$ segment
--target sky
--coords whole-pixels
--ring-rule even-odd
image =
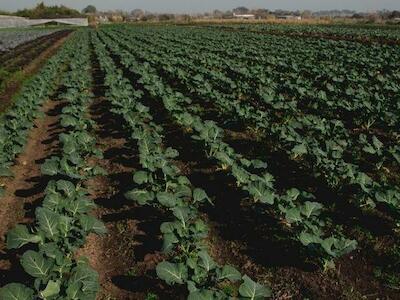
[[[215,9],[226,10],[232,9],[239,6],[245,6],[249,8],[264,8],[272,10],[278,9],[295,10],[303,10],[307,9],[315,11],[319,10],[342,9],[347,9],[361,11],[369,11],[385,9],[394,10],[400,10],[400,0],[60,0],[44,0],[46,5],[62,4],[80,10],[90,4],[96,6],[98,10],[109,10],[120,9],[129,11],[138,8],[155,12],[193,13],[211,11]],[[13,11],[27,7],[33,7],[42,0],[0,0],[0,10]]]

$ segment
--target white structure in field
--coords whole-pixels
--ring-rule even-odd
[[[30,19],[22,17],[10,16],[4,15],[0,15],[0,28],[26,27],[42,25],[54,23],[65,25],[80,26],[88,26],[88,18],[71,18],[49,19]]]
[[[301,16],[287,15],[280,15],[276,16],[277,19],[292,20],[302,20],[302,17]]]
[[[235,18],[246,19],[255,19],[255,15],[251,14],[239,14],[233,13],[233,15]]]

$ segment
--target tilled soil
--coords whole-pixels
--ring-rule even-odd
[[[123,128],[123,120],[118,116],[110,112],[111,105],[105,98],[105,91],[103,86],[104,76],[99,70],[97,61],[93,61],[93,74],[95,81],[94,89],[95,99],[90,109],[91,118],[96,122],[96,132],[98,146],[104,153],[104,159],[94,159],[94,163],[107,171],[107,176],[99,176],[86,182],[92,198],[99,207],[92,213],[105,223],[108,232],[105,236],[90,235],[84,247],[78,251],[78,256],[84,256],[88,258],[91,265],[100,275],[101,290],[97,299],[145,299],[151,293],[158,295],[162,299],[179,299],[177,289],[171,289],[156,277],[154,269],[163,256],[158,252],[161,248],[161,241],[159,228],[164,218],[161,212],[149,207],[142,207],[126,200],[123,194],[133,188],[133,172],[139,167],[137,147],[128,141],[128,131]]]
[[[25,147],[24,152],[17,157],[15,165],[11,169],[14,175],[14,178],[3,179],[2,183],[6,189],[5,196],[1,198],[0,215],[0,286],[20,278],[24,273],[20,269],[17,257],[20,251],[11,251],[7,250],[5,244],[7,231],[19,223],[28,224],[33,221],[35,208],[39,205],[43,197],[44,190],[48,182],[47,178],[41,175],[40,167],[44,160],[57,152],[58,148],[58,136],[61,131],[59,124],[59,114],[63,105],[62,102],[49,100],[43,104],[41,111],[46,115],[38,119],[34,122],[35,126],[29,133],[28,141]]]

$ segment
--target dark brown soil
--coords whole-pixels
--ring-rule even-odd
[[[171,146],[178,150],[180,155],[176,163],[195,186],[203,188],[213,198],[214,204],[201,209],[211,229],[208,241],[212,256],[221,264],[232,264],[246,274],[273,289],[273,299],[400,299],[400,291],[389,287],[375,277],[374,271],[383,255],[398,244],[397,237],[393,231],[385,229],[387,224],[375,222],[376,218],[344,204],[338,204],[337,220],[352,220],[342,224],[347,235],[356,237],[360,242],[359,250],[337,260],[334,267],[324,268],[299,245],[288,238],[289,234],[267,211],[246,200],[246,196],[236,187],[235,182],[225,171],[218,168],[216,162],[206,157],[201,144],[192,140],[187,132],[178,127],[156,99],[146,98],[156,122],[165,128],[165,147]],[[93,56],[92,67],[95,99],[90,109],[90,116],[96,123],[95,132],[99,147],[104,153],[104,159],[92,159],[91,163],[103,167],[109,175],[95,177],[85,183],[91,193],[91,197],[98,206],[93,213],[106,224],[108,232],[105,236],[90,235],[84,247],[78,251],[77,256],[86,256],[100,276],[101,291],[98,296],[98,300],[115,299],[145,299],[149,293],[154,293],[161,299],[181,299],[186,295],[185,287],[169,287],[156,277],[155,266],[163,257],[159,251],[161,247],[160,224],[166,220],[165,214],[157,209],[139,206],[126,200],[123,194],[133,188],[132,176],[134,171],[139,168],[137,148],[129,139],[129,131],[123,127],[123,120],[110,111],[111,107],[105,97],[104,76],[99,69],[97,60]],[[43,108],[47,117],[36,121],[36,126],[32,131],[24,153],[20,155],[13,170],[15,178],[4,181],[7,191],[0,207],[0,234],[4,239],[0,243],[0,286],[17,279],[22,275],[17,258],[19,254],[5,250],[4,237],[6,231],[17,223],[31,223],[33,209],[41,200],[46,181],[40,174],[40,164],[58,148],[58,117],[62,103],[48,101]],[[228,138],[237,142],[248,139],[247,134],[229,130]],[[122,71],[135,84],[135,77],[127,70]]]
[[[5,52],[2,55],[0,52],[0,66],[8,70],[16,70],[23,67],[28,64],[31,60],[35,58],[42,52],[53,45],[59,40],[67,36],[71,33],[71,30],[63,30],[55,32],[49,35],[43,36],[36,39],[20,45],[13,49]]]
[[[102,167],[108,172],[107,176],[97,177],[90,180],[86,183],[91,193],[92,198],[99,207],[93,213],[106,224],[108,232],[105,236],[90,235],[84,247],[77,253],[88,258],[92,267],[100,274],[101,291],[96,299],[145,299],[149,293],[154,293],[162,299],[178,299],[176,289],[172,290],[157,278],[155,274],[155,267],[162,258],[160,253],[161,243],[159,227],[164,218],[161,212],[149,207],[141,207],[125,200],[124,193],[133,188],[132,176],[134,171],[138,166],[136,146],[131,144],[128,140],[127,131],[122,127],[123,121],[120,117],[110,112],[110,104],[106,101],[102,84],[104,79],[102,74],[98,68],[98,62],[93,59],[93,74],[95,79],[94,92],[96,97],[90,112],[92,119],[96,121],[96,133],[99,147],[104,153],[104,159],[96,159],[92,162]]]
[[[0,215],[0,286],[16,280],[20,281],[24,273],[20,268],[17,257],[19,252],[6,250],[5,243],[5,239],[7,231],[19,223],[32,223],[34,216],[34,208],[41,202],[44,190],[47,184],[47,179],[41,175],[40,166],[44,160],[57,151],[58,147],[58,135],[60,131],[58,124],[58,116],[63,103],[49,100],[43,106],[41,110],[45,113],[45,117],[35,120],[35,126],[31,131],[24,152],[17,157],[15,165],[11,169],[14,175],[14,178],[2,179],[2,183],[6,189],[5,197],[1,198]]]
[[[222,170],[218,169],[215,162],[205,157],[203,144],[192,141],[189,134],[175,124],[158,99],[153,99],[145,94],[145,105],[149,106],[155,122],[163,126],[165,130],[165,144],[179,150],[179,166],[195,186],[203,188],[214,200],[215,206],[204,208],[205,213],[213,229],[210,236],[210,244],[214,258],[221,263],[230,263],[259,281],[272,286],[274,299],[303,299],[307,297],[311,299],[400,299],[399,290],[389,288],[375,277],[374,270],[378,266],[378,261],[385,251],[385,246],[378,251],[376,245],[389,238],[394,239],[395,233],[386,227],[394,222],[388,215],[383,221],[372,214],[365,214],[361,210],[345,203],[338,203],[335,219],[344,226],[343,231],[361,242],[358,250],[349,255],[337,260],[334,268],[326,268],[298,243],[290,240],[290,233],[279,225],[279,221],[268,215],[264,208],[244,200],[247,196],[237,188],[235,182]],[[114,61],[133,85],[137,85],[135,75],[121,65],[118,57],[113,56]],[[277,171],[284,182],[288,182],[291,173],[285,168],[276,166]],[[231,131],[226,137],[233,140],[248,139],[246,134],[235,133]],[[357,227],[373,236],[365,239],[370,243],[363,242]],[[385,243],[387,250],[396,246],[393,242]],[[243,146],[244,151],[249,148],[248,140]],[[328,195],[321,191],[319,196]],[[311,185],[319,185],[316,181]],[[342,220],[351,220],[346,223]],[[263,151],[261,147],[258,151]]]

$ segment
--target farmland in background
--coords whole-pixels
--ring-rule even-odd
[[[0,299],[334,299],[400,299],[400,31],[399,27],[296,25],[204,25],[200,26],[118,25],[51,34],[44,39],[49,45],[62,38],[65,43],[14,96],[14,104],[2,114],[0,121],[0,275]],[[33,57],[44,50],[33,40],[2,55],[7,63],[25,58],[26,49],[31,49]]]
[[[48,35],[57,31],[57,29],[27,29],[13,28],[11,29],[0,29],[0,52],[4,52],[14,48],[21,44],[23,44],[36,39],[40,37]]]
[[[54,53],[61,43],[71,31],[60,27],[51,29],[38,28],[26,29],[0,29],[0,111],[4,110],[12,100],[13,95],[18,91],[23,81],[26,80],[39,69],[44,62]]]

